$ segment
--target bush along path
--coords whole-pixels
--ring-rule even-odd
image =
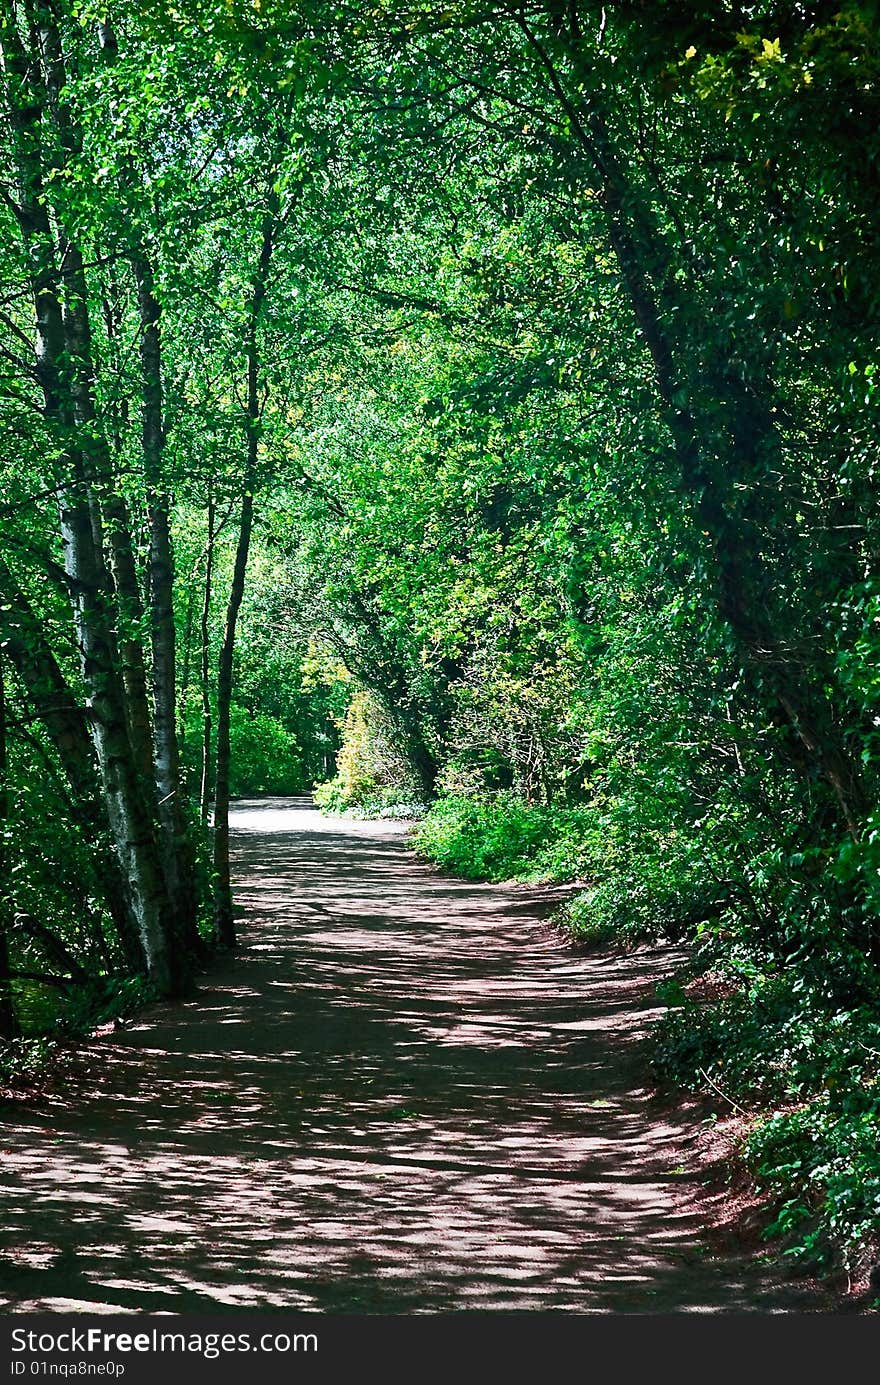
[[[0,1301],[9,1309],[58,1311],[301,1308],[320,1311],[409,1313],[452,1309],[604,1311],[820,1311],[828,1305],[806,1283],[785,1282],[756,1250],[720,1248],[707,1237],[713,1198],[691,1172],[698,1124],[660,1109],[645,1088],[643,1038],[655,1014],[654,986],[668,971],[668,956],[656,948],[611,958],[578,956],[544,920],[555,891],[470,883],[444,877],[412,855],[401,823],[328,820],[301,800],[241,802],[232,814],[234,871],[244,918],[242,954],[186,1001],[160,1005],[83,1049],[72,1083],[35,1109],[20,1104],[3,1144]]]

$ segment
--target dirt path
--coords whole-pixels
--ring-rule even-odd
[[[753,1256],[710,1254],[683,1164],[695,1130],[669,1126],[640,1087],[638,1041],[662,961],[655,955],[599,962],[574,956],[538,919],[539,897],[522,889],[473,885],[440,877],[405,850],[399,825],[325,821],[305,806],[278,801],[240,805],[234,817],[238,900],[247,910],[242,957],[185,1006],[158,1007],[129,1030],[92,1045],[85,1073],[67,1094],[40,1112],[7,1109],[0,1169],[0,1302],[16,1310],[169,1310],[291,1307],[340,1312],[408,1312],[453,1309],[551,1309],[573,1311],[816,1310],[806,1291],[776,1283]]]

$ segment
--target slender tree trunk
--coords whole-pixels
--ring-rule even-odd
[[[180,663],[180,682],[177,711],[177,732],[179,753],[182,765],[188,761],[188,742],[186,720],[186,707],[191,679],[194,614],[196,597],[195,586],[198,569],[198,562],[192,569],[187,589],[187,595]],[[182,769],[182,776],[186,784],[188,796],[192,791],[192,774],[186,775]]]
[[[9,913],[9,899],[10,881],[8,875],[8,852],[7,841],[9,809],[8,770],[6,732],[6,702],[4,676],[4,655],[0,648],[0,1036],[8,1038],[17,1036],[18,1030],[10,970],[7,929]]]
[[[253,521],[253,493],[248,489],[242,500],[237,548],[223,637],[218,662],[217,701],[217,741],[215,777],[213,831],[214,837],[214,915],[215,937],[221,948],[235,948],[236,937],[230,876],[229,849],[230,770],[231,766],[230,725],[235,633],[243,596]],[[249,437],[248,446],[250,454],[251,441]]]
[[[202,749],[200,795],[200,819],[204,827],[208,820],[211,798],[212,740],[212,717],[209,654],[209,626],[212,590],[215,532],[215,505],[213,494],[209,494],[207,510],[207,538],[205,554],[206,563],[203,598],[200,619],[200,671],[202,714]]]
[[[142,392],[142,452],[146,485],[150,548],[148,599],[150,619],[153,732],[152,756],[158,799],[158,810],[165,876],[177,926],[187,946],[201,951],[201,944],[196,925],[197,901],[194,863],[181,778],[177,723],[176,638],[174,615],[174,568],[170,519],[170,500],[162,471],[165,444],[160,323],[161,307],[156,297],[153,268],[143,239],[136,236],[129,257],[136,285],[140,333],[139,350]],[[99,43],[105,58],[112,64],[118,59],[118,45],[112,23],[106,15],[98,25]],[[127,167],[126,182],[133,187],[136,181],[135,168]]]
[[[160,325],[160,307],[155,295],[152,267],[142,243],[130,255],[136,282],[141,333],[140,356],[143,397],[142,446],[146,482],[150,545],[150,571],[149,592],[152,669],[154,756],[160,826],[167,883],[174,911],[186,945],[200,952],[201,944],[196,925],[197,903],[194,863],[181,778],[177,729],[176,636],[173,599],[174,569],[170,520],[170,502],[163,476],[164,433]]]
[[[216,940],[221,947],[234,948],[236,940],[229,862],[230,742],[230,719],[236,625],[242,603],[253,523],[260,422],[258,332],[262,308],[266,295],[278,213],[277,196],[273,193],[263,219],[260,250],[253,281],[245,349],[246,371],[246,404],[245,409],[246,453],[238,538],[222,643],[218,663],[217,702],[217,740],[214,801],[214,924]]]
[[[62,499],[62,528],[68,556],[68,570],[78,593],[74,608],[84,681],[88,690],[87,709],[106,801],[110,826],[137,925],[148,972],[164,991],[173,985],[166,927],[168,903],[153,833],[153,826],[133,759],[121,692],[96,588],[91,543],[85,536],[88,512],[65,494]]]
[[[142,236],[135,236],[129,257],[136,285],[140,332],[139,351],[142,393],[142,444],[150,542],[147,601],[150,615],[151,667],[153,718],[152,762],[154,767],[163,865],[176,929],[185,946],[198,954],[203,950],[197,927],[197,893],[194,858],[181,776],[177,719],[176,638],[174,615],[174,568],[170,518],[170,501],[163,471],[165,442],[160,321],[162,311],[155,292],[153,267]],[[98,22],[98,40],[105,59],[112,65],[119,59],[118,42],[109,16]],[[125,165],[124,180],[133,189],[138,182],[134,165]]]
[[[74,363],[72,375],[76,421],[87,428],[94,440],[92,450],[108,477],[111,469],[109,450],[97,420],[92,391],[93,358],[85,277],[80,250],[68,238],[63,244],[61,260],[66,299],[64,318],[69,356]],[[138,636],[127,643],[123,682],[126,722],[143,799],[140,808],[148,820],[151,838],[157,806],[161,831],[166,819],[173,823],[177,805],[168,791],[167,776],[154,780],[153,743],[142,644]],[[149,506],[154,498],[163,443],[161,412],[162,405],[157,306],[153,297],[149,268],[136,256],[135,269],[142,323],[141,358],[142,367],[144,464]],[[197,942],[193,889],[184,904],[179,871],[180,839],[172,834],[159,859],[149,862],[151,880],[158,860],[166,898],[160,900],[164,949],[169,955],[172,987],[186,989],[188,978],[187,946]],[[109,502],[114,510],[114,579],[122,612],[141,622],[143,614],[130,530],[122,501],[112,495]],[[170,633],[171,648],[172,764],[177,767],[174,719],[173,615],[170,588],[173,579],[166,503],[164,511],[164,543],[159,539],[160,563],[155,562],[156,506],[150,508],[151,560],[147,593],[153,617],[157,599],[163,616],[171,610]],[[74,150],[76,139],[64,101],[64,64],[59,32],[50,11],[45,12],[40,38],[50,100],[67,150]],[[162,727],[163,769],[169,761],[164,753],[166,668],[163,664]],[[167,634],[161,637],[163,660],[167,660]],[[161,569],[157,598],[156,568]]]
[[[105,530],[115,593],[115,606],[117,618],[117,637],[125,698],[126,719],[135,762],[145,797],[151,797],[155,791],[153,783],[152,732],[146,670],[141,639],[144,622],[144,613],[127,505],[121,496],[113,492],[104,498]]]
[[[126,707],[126,718],[136,766],[141,778],[144,793],[149,799],[154,795],[151,721],[143,647],[144,611],[129,509],[123,496],[105,484],[102,511],[102,534],[106,536],[116,619],[116,637],[119,650]],[[119,458],[123,447],[121,428],[128,415],[128,400],[124,399],[113,409],[111,435],[114,459]],[[106,330],[111,340],[117,340],[119,335],[119,315],[105,295],[103,307]],[[102,460],[109,480],[111,465],[110,449],[104,449],[106,454]]]
[[[417,777],[424,803],[431,803],[436,796],[436,784],[438,769],[436,758],[428,746],[421,726],[414,717],[406,719],[403,723],[403,747],[407,757]],[[392,717],[401,724],[400,713],[392,710]]]

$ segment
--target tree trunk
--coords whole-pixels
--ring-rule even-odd
[[[174,616],[174,568],[170,520],[170,502],[162,469],[165,444],[160,323],[161,307],[155,295],[153,268],[143,238],[135,234],[129,258],[135,280],[140,331],[139,352],[142,393],[142,445],[150,543],[148,589],[150,624],[152,701],[152,740],[151,767],[155,774],[163,866],[176,927],[185,945],[199,953],[202,944],[197,931],[197,894],[194,863],[181,778],[177,722],[176,635]],[[112,65],[118,60],[119,49],[112,21],[106,15],[97,24],[100,49],[105,60]],[[124,162],[124,181],[130,191],[137,183],[134,165]]]
[[[402,721],[399,710],[389,709],[393,719],[403,726],[403,749],[416,775],[424,802],[429,804],[436,796],[436,783],[438,772],[438,764],[426,741],[421,727],[414,718]]]
[[[142,243],[130,255],[137,288],[141,332],[140,356],[143,397],[142,438],[150,540],[150,572],[149,591],[152,668],[154,756],[160,827],[167,884],[177,924],[187,947],[202,951],[196,923],[197,905],[194,865],[181,777],[177,731],[176,636],[173,599],[174,569],[170,522],[170,503],[163,477],[164,432],[160,326],[160,307],[154,292],[153,270]]]
[[[0,650],[0,1037],[11,1038],[18,1034],[18,1029],[10,971],[7,930],[10,902],[9,898],[10,882],[8,875],[8,848],[7,843],[9,808],[8,770],[6,734],[6,704],[2,648]]]
[[[135,762],[145,797],[153,796],[152,732],[146,670],[141,640],[144,621],[144,612],[135,559],[128,508],[122,497],[114,492],[105,497],[103,505],[105,528],[115,595],[117,637],[125,696],[126,719]]]
[[[212,743],[212,718],[209,659],[209,625],[212,589],[215,533],[215,502],[212,494],[208,497],[207,516],[207,537],[205,555],[206,562],[203,598],[200,619],[200,671],[202,714],[202,747],[200,797],[200,819],[203,826],[207,824],[210,808],[211,793]]]
[[[245,409],[246,453],[238,538],[224,631],[218,662],[217,707],[217,741],[214,800],[214,927],[216,940],[223,948],[234,948],[236,940],[229,862],[230,740],[230,723],[235,634],[243,596],[254,514],[253,494],[256,481],[260,422],[258,328],[266,294],[278,214],[277,194],[272,193],[263,219],[260,250],[253,281],[245,349],[246,369],[246,402]]]
[[[216,941],[222,948],[235,948],[236,938],[229,861],[229,821],[231,753],[230,740],[231,699],[233,674],[235,631],[242,602],[253,521],[253,495],[249,489],[243,496],[233,576],[229,595],[224,633],[218,663],[217,702],[217,740],[213,822],[214,844],[214,924]],[[256,432],[253,436],[254,454],[256,449]],[[251,450],[251,439],[249,435],[248,443],[249,455]]]

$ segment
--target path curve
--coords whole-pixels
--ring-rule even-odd
[[[300,800],[239,803],[233,815],[237,899],[246,911],[241,958],[208,980],[192,1003],[159,1007],[86,1049],[85,1069],[66,1093],[39,1111],[6,1107],[0,1182],[0,1301],[11,1311],[227,1310],[253,1308],[404,1313],[458,1309],[597,1311],[815,1311],[806,1289],[776,1282],[753,1254],[712,1254],[703,1238],[698,1187],[682,1171],[695,1128],[670,1123],[644,1090],[639,1046],[665,958],[652,950],[613,960],[576,956],[544,922],[543,892],[443,878],[408,852],[400,824],[324,820]]]

